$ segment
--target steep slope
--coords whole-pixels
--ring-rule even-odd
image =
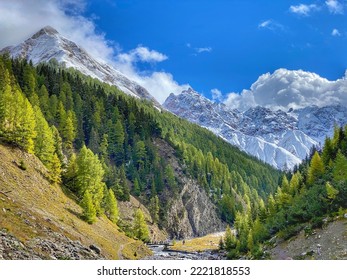
[[[47,181],[48,175],[47,170],[36,157],[13,147],[0,145],[0,258],[11,259],[105,259],[134,258],[135,251],[138,258],[150,254],[147,248],[140,242],[129,238],[119,231],[117,227],[104,217],[99,218],[95,224],[89,225],[80,218],[81,209],[74,200],[68,197],[58,185],[52,185]],[[24,163],[26,168],[19,168],[20,162]]]
[[[272,246],[269,246],[268,250],[271,259],[279,260],[290,259],[307,259],[330,260],[347,260],[347,222],[346,218],[341,218],[343,219],[336,220],[325,225],[324,228],[320,228],[314,229],[309,235],[303,230],[298,234],[288,240],[282,240],[276,237],[272,239]]]
[[[309,153],[312,146],[318,146],[322,144],[326,136],[331,136],[335,125],[344,125],[347,121],[347,108],[341,106],[311,107],[285,112],[281,110],[274,111],[264,107],[257,107],[251,108],[244,112],[241,112],[236,109],[231,109],[223,104],[214,103],[191,89],[190,89],[178,95],[171,94],[167,99],[163,105],[169,111],[179,116],[210,130],[230,143],[238,147],[242,150],[279,169],[291,169],[302,161]]]
[[[121,90],[126,93],[133,96],[149,100],[159,106],[158,102],[150,94],[147,90],[135,82],[132,81],[119,71],[104,63],[98,61],[90,55],[82,48],[64,37],[56,30],[50,26],[46,26],[31,37],[17,46],[12,46],[4,48],[0,53],[4,53],[8,52],[13,58],[23,58],[33,62],[34,66],[42,62],[48,62],[52,59],[54,59],[68,68],[72,67],[84,74],[116,86]]]

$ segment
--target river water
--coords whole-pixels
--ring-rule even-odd
[[[212,251],[196,252],[192,252],[176,251],[167,249],[166,250],[164,245],[149,245],[151,246],[147,246],[152,250],[153,254],[153,255],[144,259],[149,260],[220,260],[225,258],[220,254]]]

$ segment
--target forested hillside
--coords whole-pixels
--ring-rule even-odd
[[[313,233],[315,228],[322,228],[326,227],[328,223],[338,217],[343,218],[347,212],[347,126],[343,128],[335,127],[333,139],[327,138],[321,151],[313,150],[311,157],[306,160],[297,168],[287,176],[283,176],[282,181],[274,194],[270,194],[268,198],[266,207],[255,216],[251,210],[241,213],[237,213],[234,226],[237,231],[237,238],[229,233],[226,238],[224,244],[229,252],[229,258],[235,258],[246,253],[249,257],[260,258],[265,258],[263,247],[267,240],[275,235],[280,238],[286,240],[304,230],[306,237]],[[340,236],[344,233],[338,233]]]
[[[105,215],[112,221],[122,227],[129,235],[146,241],[150,239],[148,232],[141,230],[135,230],[118,218],[117,201],[128,201],[131,194],[138,198],[150,211],[153,221],[161,227],[165,227],[167,215],[167,192],[173,197],[178,194],[182,187],[168,158],[161,157],[153,140],[162,139],[172,147],[186,175],[196,180],[219,209],[219,213],[225,222],[233,223],[238,213],[252,213],[253,218],[264,212],[268,195],[276,190],[281,173],[268,165],[262,163],[231,146],[208,131],[166,112],[160,111],[149,102],[127,96],[114,87],[82,75],[74,70],[61,68],[55,61],[33,67],[31,63],[23,60],[12,60],[6,55],[0,57],[0,138],[3,143],[9,143],[36,155],[45,165],[49,171],[51,183],[61,184],[70,190],[84,210],[84,219],[89,223],[94,223],[98,217]],[[144,228],[142,214],[140,209],[137,218],[138,228]]]

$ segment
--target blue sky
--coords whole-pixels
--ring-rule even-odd
[[[154,71],[163,70],[172,74],[175,80],[180,84],[188,83],[196,90],[210,96],[211,89],[218,88],[222,93],[238,92],[251,86],[262,73],[271,72],[279,68],[300,69],[314,72],[329,79],[336,79],[343,76],[346,68],[347,56],[347,1],[266,1],[187,0],[164,1],[160,0],[120,0],[114,1],[106,0],[88,1],[85,15],[94,18],[98,31],[105,33],[107,39],[118,43],[124,53],[141,45],[166,55],[168,59],[159,63],[137,63],[138,69]]]
[[[257,1],[241,0],[69,0],[18,0],[0,1],[0,48],[23,41],[44,26],[51,25],[66,37],[76,42],[93,55],[116,66],[124,73],[144,86],[162,103],[171,91],[177,93],[189,86],[208,97],[212,97],[212,91],[224,100],[232,93],[241,93],[243,89],[249,89],[257,80],[260,75],[281,68],[314,72],[330,80],[335,80],[343,77],[347,66],[347,0],[282,0],[278,1],[262,0]]]

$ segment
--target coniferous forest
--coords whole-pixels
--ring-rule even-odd
[[[74,70],[61,68],[56,61],[36,66],[26,60],[14,60],[3,54],[0,58],[0,141],[20,148],[37,156],[49,171],[51,182],[68,189],[82,207],[84,220],[91,224],[104,214],[113,222],[124,228],[128,235],[146,241],[151,240],[140,208],[135,215],[135,225],[131,231],[119,218],[117,201],[128,201],[132,195],[139,199],[149,210],[153,221],[161,228],[165,228],[167,213],[165,189],[174,195],[180,192],[181,186],[168,159],[160,156],[155,140],[160,138],[173,148],[186,175],[195,179],[217,207],[221,218],[236,229],[237,234],[233,236],[229,228],[220,246],[228,251],[230,259],[245,254],[257,258],[263,258],[262,243],[278,232],[287,237],[296,233],[308,224],[313,227],[321,226],[326,215],[332,215],[347,207],[347,129],[336,127],[334,137],[326,140],[323,151],[312,151],[312,155],[291,173],[285,174],[240,151],[208,131],[153,106],[150,102],[134,98],[124,94],[115,87],[85,76]]]

